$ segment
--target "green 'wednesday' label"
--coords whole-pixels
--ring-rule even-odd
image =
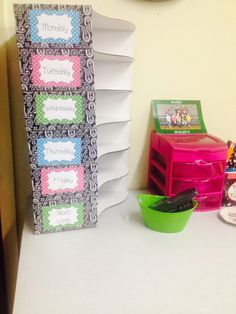
[[[43,230],[46,231],[50,231],[80,228],[83,225],[84,221],[84,207],[83,203],[73,204],[75,205],[68,204],[42,207],[42,218]]]
[[[47,95],[38,94],[36,97],[36,124],[69,124],[73,123],[78,124],[82,123],[84,118],[83,109],[83,100],[82,96],[78,95]]]

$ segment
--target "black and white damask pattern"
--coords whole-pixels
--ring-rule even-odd
[[[17,47],[19,50],[19,60],[22,90],[24,102],[25,123],[28,141],[32,181],[34,221],[35,233],[43,233],[42,222],[42,215],[41,210],[43,206],[70,204],[74,205],[82,201],[85,206],[85,210],[84,223],[82,227],[90,227],[95,225],[97,220],[97,193],[98,189],[97,182],[97,135],[95,121],[95,103],[94,78],[94,66],[92,42],[92,10],[91,6],[72,5],[15,5]],[[41,188],[40,172],[41,168],[37,164],[37,138],[64,138],[72,138],[80,137],[82,140],[82,165],[84,166],[85,186],[84,191],[80,193],[65,193],[53,195],[42,195]],[[31,43],[31,32],[29,20],[29,11],[34,9],[47,10],[76,10],[80,12],[80,36],[81,40],[80,44]],[[79,88],[75,87],[38,87],[33,85],[32,78],[32,63],[31,58],[33,54],[44,55],[80,56],[80,72],[81,85]],[[62,95],[82,95],[84,108],[84,121],[81,125],[71,124],[63,125],[59,124],[49,125],[40,125],[36,124],[36,115],[35,98],[38,93],[47,95],[51,94]]]

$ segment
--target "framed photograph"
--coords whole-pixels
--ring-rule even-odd
[[[156,131],[159,133],[171,133],[175,134],[200,133],[207,133],[202,114],[201,105],[200,100],[152,100],[152,108]]]

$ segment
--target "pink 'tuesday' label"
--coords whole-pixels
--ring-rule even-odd
[[[80,76],[80,57],[72,56],[33,55],[32,57],[33,77],[33,84],[36,86],[44,86],[48,87],[53,86],[57,87],[61,86],[74,87],[78,87],[81,85]]]
[[[53,168],[41,168],[41,178],[42,194],[46,194],[51,195],[59,193],[76,192],[83,191],[84,187],[84,169],[82,165],[77,167]]]

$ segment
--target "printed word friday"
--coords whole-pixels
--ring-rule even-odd
[[[61,177],[63,178],[53,178],[53,182],[56,184],[57,183],[61,184],[60,183],[66,184],[67,183],[71,184],[75,184],[74,180],[68,177],[63,177],[65,178]]]

